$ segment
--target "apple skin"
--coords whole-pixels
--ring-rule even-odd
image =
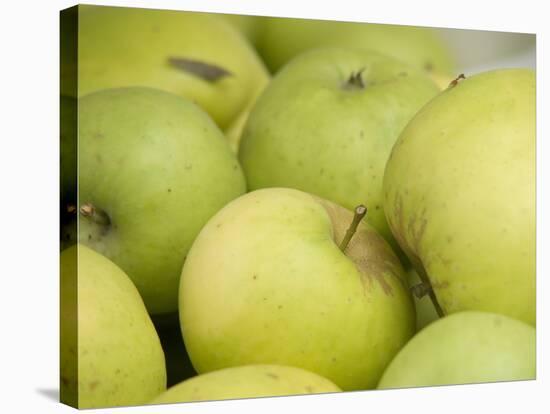
[[[80,99],[79,118],[79,208],[88,203],[105,212],[110,217],[110,226],[99,225],[80,214],[79,221],[79,240],[108,257],[123,269],[137,286],[150,313],[155,314],[177,311],[179,277],[186,254],[198,232],[211,216],[227,203],[245,192],[245,180],[239,164],[223,134],[206,113],[186,99],[161,91],[145,88],[122,88],[97,92]]]
[[[83,245],[75,245],[61,252],[60,266],[61,272],[61,355],[61,401],[72,403],[79,408],[94,408],[145,404],[166,389],[166,371],[163,351],[157,334],[138,291],[124,272],[108,259]]]
[[[220,17],[232,25],[236,29],[245,36],[248,41],[254,46],[257,44],[261,29],[263,17],[259,16],[250,15],[230,14],[214,14]]]
[[[341,241],[352,220],[353,214],[342,207],[297,190],[285,188],[270,188],[248,193],[225,206],[206,224],[193,244],[183,269],[180,285],[180,321],[187,351],[197,372],[202,373],[233,366],[262,363],[296,366],[316,373],[332,381],[345,391],[374,388],[386,365],[415,332],[414,304],[406,287],[405,274],[398,259],[383,238],[363,220],[343,255],[336,243]]]
[[[535,379],[536,371],[536,332],[532,326],[520,321],[498,314],[474,311],[463,311],[444,317],[428,326],[412,338],[389,365],[378,385],[378,389],[461,384]]]
[[[221,128],[225,129],[247,104],[258,88],[268,77],[268,72],[255,51],[245,38],[225,20],[205,13],[201,13],[133,8],[79,5],[79,26],[78,93],[80,97],[92,92],[104,89],[133,86],[141,86],[157,88],[186,97],[195,102],[207,112]],[[169,63],[169,58],[189,58],[229,70],[232,74],[209,82]]]
[[[170,388],[151,402],[151,404],[159,404],[198,401],[236,399],[245,398],[298,395],[306,394],[332,393],[341,391],[337,386],[327,379],[308,371],[296,367],[265,364],[257,364],[227,368],[197,376],[182,382]]]
[[[294,57],[308,50],[324,47],[341,47],[366,49],[386,54],[407,63],[417,68],[436,74],[446,74],[453,73],[455,64],[453,56],[445,43],[434,30],[428,28],[382,24],[345,22],[272,17],[263,19],[257,44],[258,51],[272,73],[276,72]]]
[[[501,313],[535,325],[535,143],[535,74],[529,69],[510,69],[485,72],[468,78],[443,92],[422,109],[407,126],[396,143],[386,167],[384,179],[384,209],[394,236],[421,274],[427,274],[444,314],[465,310],[476,310]]]
[[[239,148],[239,158],[246,176],[249,190],[270,187],[291,187],[314,194],[352,210],[359,204],[365,204],[369,210],[367,221],[397,249],[383,211],[382,181],[385,165],[394,143],[407,123],[422,106],[439,93],[439,89],[424,73],[394,59],[372,52],[348,49],[321,49],[305,53],[295,59],[276,75],[259,98],[248,119]],[[347,82],[350,75],[361,70],[365,88],[350,87]]]

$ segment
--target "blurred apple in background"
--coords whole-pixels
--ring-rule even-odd
[[[268,79],[268,73],[252,46],[234,27],[223,19],[204,13],[117,7],[81,5],[79,9],[79,28],[78,95],[82,96],[101,89],[134,86],[154,87],[186,97],[195,102],[205,110],[223,130],[237,117]],[[73,73],[67,70],[65,77],[70,77]],[[61,84],[71,84],[66,80]]]
[[[460,29],[438,28],[437,32],[446,43],[456,62],[456,73],[464,73],[469,76],[477,73],[494,69],[509,68],[528,68],[535,69],[536,61],[536,42],[534,34],[489,31]]]
[[[453,57],[444,41],[440,38],[437,32],[429,28],[383,24],[360,23],[320,20],[271,17],[262,21],[262,26],[257,45],[258,51],[272,72],[276,72],[290,60],[302,52],[319,47],[338,47],[368,49],[388,55],[430,73],[447,76],[454,74],[455,70]]]
[[[219,16],[227,21],[247,38],[254,47],[258,41],[258,37],[261,31],[263,17],[259,16],[248,15],[234,14],[214,14]]]

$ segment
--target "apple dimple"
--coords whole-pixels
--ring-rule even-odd
[[[373,281],[377,282],[385,294],[389,295],[393,295],[391,284],[385,279],[388,277],[395,277],[402,285],[406,287],[406,282],[403,274],[403,270],[399,268],[397,256],[393,252],[385,240],[372,229],[369,226],[363,219],[359,224],[355,233],[343,253],[355,264],[360,274],[363,285],[365,289],[369,289]],[[337,245],[344,237],[349,226],[353,219],[353,213],[331,202],[318,197],[314,197],[325,209],[332,223],[332,238]]]

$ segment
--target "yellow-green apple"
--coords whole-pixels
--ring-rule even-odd
[[[137,286],[150,313],[155,314],[177,311],[178,282],[185,257],[195,237],[208,219],[229,201],[245,192],[245,180],[240,166],[224,135],[206,113],[187,99],[162,91],[146,88],[121,88],[96,92],[80,99],[79,114],[79,240],[108,257],[123,269]]]
[[[239,156],[250,190],[269,187],[289,187],[315,194],[350,209],[364,203],[370,211],[366,219],[397,249],[384,215],[382,199],[382,182],[385,165],[394,143],[407,123],[421,107],[438,93],[439,89],[423,72],[389,57],[373,52],[355,49],[320,49],[301,54],[274,77],[251,111],[239,149]]]
[[[179,294],[180,321],[185,344],[194,367],[200,373],[246,364],[279,364],[300,367],[326,377],[344,390],[355,390],[375,387],[385,367],[396,353],[415,332],[414,306],[406,285],[405,274],[397,257],[382,237],[360,217],[365,207],[357,207],[356,215],[340,206],[301,191],[285,188],[271,188],[251,192],[231,202],[218,212],[203,228],[193,244],[183,269]]]
[[[307,50],[322,47],[349,47],[367,49],[386,54],[424,70],[437,76],[454,72],[454,58],[445,42],[433,29],[421,27],[365,23],[330,21],[289,18],[277,18],[273,17],[263,19],[257,43],[260,54],[272,72],[276,72],[294,57]]]
[[[157,334],[138,291],[126,274],[110,260],[83,245],[75,245],[61,252],[61,339],[61,400],[80,408],[94,408],[145,404],[166,389],[166,371],[163,351]]]
[[[172,387],[149,403],[154,404],[160,404],[212,400],[219,400],[245,398],[327,393],[341,392],[339,388],[329,380],[309,371],[295,367],[269,364],[259,364],[227,368],[196,376],[180,383]]]
[[[177,11],[81,5],[79,9],[78,54],[78,94],[82,96],[101,89],[134,86],[143,86],[157,88],[186,97],[194,101],[206,111],[222,129],[226,128],[248,103],[258,88],[268,76],[267,70],[253,48],[241,34],[227,22],[210,14]]]
[[[485,72],[456,82],[418,112],[401,134],[392,151],[384,176],[384,210],[393,233],[425,282],[430,282],[436,300],[445,314],[463,310],[476,310],[500,313],[535,324],[535,90],[535,73],[527,69],[508,69]]]
[[[506,381],[535,379],[536,369],[536,332],[532,326],[518,320],[498,314],[475,311],[464,311],[443,317],[429,325],[412,338],[402,349],[390,364],[381,379],[378,388],[396,388]]]

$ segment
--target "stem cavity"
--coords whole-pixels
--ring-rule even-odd
[[[365,88],[365,84],[363,78],[362,79],[362,74],[366,68],[364,67],[362,68],[356,72],[352,72],[350,76],[346,82],[344,86],[347,89],[363,89]]]
[[[339,247],[342,252],[346,252],[345,251],[350,241],[355,233],[360,222],[363,219],[367,212],[367,208],[363,205],[360,205],[355,208],[355,213],[352,222],[346,232],[345,236],[341,242]]]
[[[97,224],[102,226],[106,226],[110,225],[110,219],[108,215],[102,210],[96,208],[93,204],[89,203],[85,203],[80,207],[79,211],[82,216],[87,218],[93,222]]]

